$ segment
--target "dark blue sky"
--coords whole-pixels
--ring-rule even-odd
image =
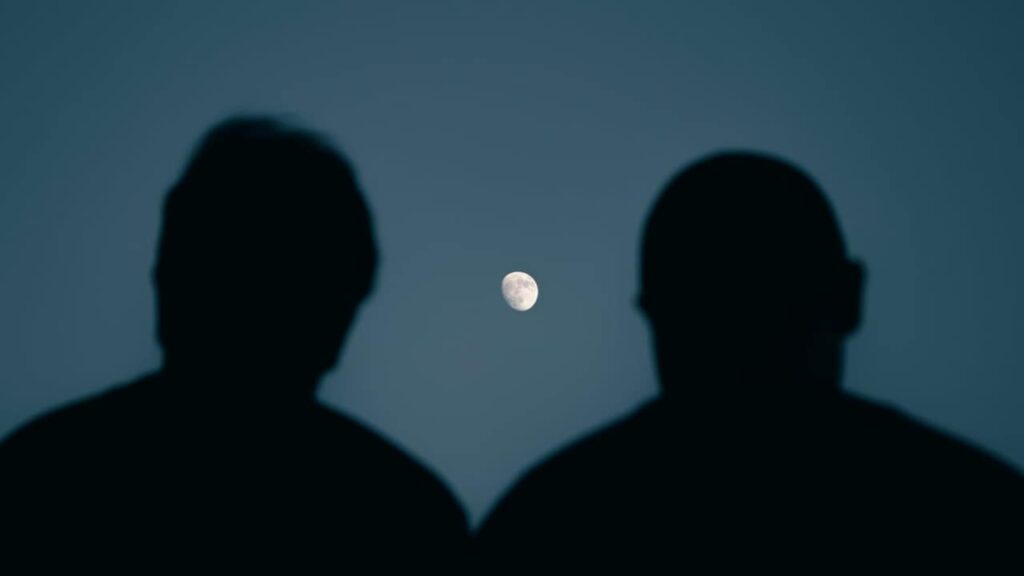
[[[1024,467],[1024,367],[1022,363],[1024,166],[1024,6],[1018,2],[728,2],[628,1],[528,2],[61,2],[7,0],[0,10],[0,435],[43,410],[158,366],[150,276],[163,196],[198,136],[212,122],[234,112],[277,112],[329,133],[352,159],[373,207],[383,255],[377,291],[360,315],[339,368],[326,379],[321,396],[397,440],[447,479],[477,520],[522,468],[558,445],[629,409],[656,391],[646,329],[634,307],[637,247],[643,216],[661,185],[684,163],[720,147],[754,147],[787,156],[815,175],[834,201],[852,251],[869,266],[865,325],[849,346],[847,388],[887,401],[979,443]],[[500,278],[511,270],[526,270],[540,283],[540,301],[528,314],[512,313],[500,299]]]

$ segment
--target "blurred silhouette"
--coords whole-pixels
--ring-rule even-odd
[[[42,417],[26,425],[0,445],[6,563],[15,552],[45,568],[54,562],[85,566],[135,565],[142,574],[169,562],[220,561],[237,568],[272,561],[339,566],[358,558],[372,560],[375,570],[402,565],[445,567],[464,553],[469,534],[463,512],[444,485],[402,451],[361,424],[316,402],[317,382],[335,363],[359,305],[371,290],[377,259],[370,214],[347,161],[316,135],[266,118],[232,118],[210,129],[167,198],[154,278],[158,305],[158,336],[165,355],[162,370]]]
[[[833,211],[814,182],[798,169],[778,159],[751,153],[722,153],[705,158],[681,172],[669,183],[649,215],[642,243],[640,306],[652,330],[662,395],[614,424],[572,445],[530,470],[494,510],[476,537],[484,572],[536,567],[606,568],[627,560],[635,573],[643,564],[665,573],[682,566],[715,572],[783,567],[829,574],[850,565],[875,566],[879,560],[898,558],[917,567],[957,560],[979,561],[1013,553],[1020,535],[1022,482],[1016,471],[961,441],[932,430],[896,410],[841,391],[842,341],[859,326],[863,267],[849,258]]]

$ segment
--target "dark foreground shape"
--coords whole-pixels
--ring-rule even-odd
[[[981,568],[1019,559],[1024,483],[1015,470],[963,442],[933,430],[896,410],[844,393],[840,387],[843,339],[859,325],[863,269],[849,258],[831,208],[815,184],[799,170],[779,160],[755,154],[733,153],[711,156],[684,170],[667,186],[650,215],[643,237],[640,304],[652,328],[663,394],[620,421],[572,445],[529,471],[494,510],[477,536],[477,554],[482,572],[628,567],[627,572],[763,573],[772,568],[820,574],[838,573],[855,566],[866,569],[945,567]]]
[[[168,566],[204,570],[214,564],[236,571],[255,566],[289,574],[295,567],[316,565],[335,571],[366,561],[373,572],[401,566],[446,568],[461,560],[468,537],[465,516],[445,485],[395,446],[357,422],[316,403],[316,383],[333,365],[359,305],[371,289],[377,259],[370,215],[347,162],[317,136],[264,119],[241,118],[222,123],[209,132],[167,199],[155,278],[164,365],[159,372],[34,420],[0,444],[0,520],[3,524],[1,563],[27,562],[37,570],[104,567],[150,574]]]

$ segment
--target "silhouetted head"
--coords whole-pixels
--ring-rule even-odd
[[[700,160],[673,177],[650,213],[643,238],[640,304],[652,325],[663,392],[669,398],[675,396],[736,405],[747,403],[799,403],[830,396],[838,390],[842,339],[859,324],[862,267],[848,259],[836,218],[819,187],[799,169],[779,159],[752,153],[721,153]]]
[[[213,127],[202,139],[183,173],[166,198],[155,278],[158,304],[158,336],[164,350],[166,369],[195,376],[206,375],[229,386],[237,380],[244,391],[310,395],[319,377],[334,365],[358,304],[371,290],[377,257],[369,212],[347,160],[317,135],[264,118],[232,118]]]

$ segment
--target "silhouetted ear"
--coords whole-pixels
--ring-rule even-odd
[[[162,349],[166,343],[165,332],[165,324],[161,319],[162,316],[160,308],[161,301],[160,294],[160,280],[159,282],[160,269],[159,264],[155,264],[151,270],[150,279],[155,297],[155,306],[157,310],[156,317],[156,335],[158,343]]]
[[[634,303],[641,315],[648,323],[652,328],[656,325],[658,320],[662,320],[664,316],[671,313],[671,310],[666,310],[664,305],[659,303],[656,298],[652,299],[646,292],[642,291],[635,297]]]
[[[837,328],[841,334],[850,334],[857,330],[861,321],[863,293],[866,271],[862,263],[852,260],[845,264],[840,274],[838,290],[839,294],[836,313]]]
[[[644,316],[649,318],[649,311],[645,294],[641,293],[636,296],[635,301],[636,306]]]

